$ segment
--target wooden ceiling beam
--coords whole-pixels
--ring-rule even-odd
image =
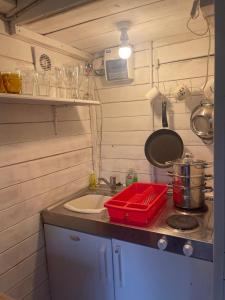
[[[31,22],[40,20],[54,15],[60,13],[64,12],[73,8],[79,6],[89,3],[90,2],[97,1],[99,0],[65,0],[61,1],[43,0],[19,0],[16,8],[5,16],[9,18],[16,24],[22,25]],[[6,0],[0,0],[1,1],[8,1]]]
[[[84,51],[78,49],[74,47],[67,45],[63,43],[36,33],[29,30],[18,25],[13,26],[12,24],[10,30],[11,35],[13,35],[17,38],[33,45],[37,45],[44,48],[55,51],[68,56],[85,61],[89,61],[93,59],[92,55]]]
[[[110,18],[119,14],[128,13],[139,8],[146,7],[154,3],[161,2],[165,2],[165,0],[127,0],[99,0],[97,1],[93,1],[86,5],[81,6],[63,13],[38,21],[27,24],[26,25],[29,29],[42,34],[48,34],[68,29],[74,27],[82,25],[89,24],[92,26],[92,22],[99,20],[106,21]]]
[[[16,7],[16,1],[14,0],[0,0],[0,13],[5,14],[12,10]]]

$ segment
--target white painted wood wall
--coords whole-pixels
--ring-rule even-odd
[[[89,107],[56,107],[57,121],[57,135],[55,135],[52,106],[41,105],[5,104],[0,104],[0,291],[4,292],[18,300],[22,299],[26,300],[35,299],[45,300],[49,299],[48,280],[45,257],[43,230],[40,218],[40,211],[82,188],[87,186],[89,173],[92,168],[92,143],[90,125],[90,114]],[[23,67],[32,68],[31,45],[0,34],[0,70],[11,70]],[[55,64],[76,63],[73,59],[56,53],[51,52]]]
[[[174,37],[154,42],[152,48],[150,43],[139,44],[135,48],[134,56],[135,58],[135,79],[133,83],[128,85],[115,85],[107,83],[101,78],[97,78],[98,88],[98,92],[102,103],[103,119],[102,158],[101,171],[101,175],[108,178],[111,175],[116,175],[118,180],[124,183],[126,174],[129,168],[134,168],[138,173],[139,181],[144,181],[155,180],[161,182],[167,182],[168,178],[165,171],[154,168],[147,162],[144,153],[144,145],[147,138],[154,129],[158,129],[162,127],[161,120],[161,101],[158,100],[153,103],[146,99],[146,92],[150,89],[152,81],[157,86],[157,78],[156,63],[158,58],[160,64],[159,71],[159,86],[161,91],[166,94],[168,102],[168,115],[169,127],[177,131],[181,136],[185,145],[185,151],[192,152],[195,158],[213,161],[213,146],[206,146],[190,129],[190,117],[192,109],[199,104],[202,97],[199,91],[201,87],[204,83],[206,71],[206,60],[208,45],[208,38],[191,38],[191,40],[189,35],[187,41],[184,36],[181,40]],[[171,92],[176,88],[177,84],[186,84],[193,92],[193,97],[189,101],[177,102]],[[210,62],[210,77],[214,72],[214,44],[212,47]],[[99,122],[101,118],[99,113]]]
[[[92,167],[92,146],[96,141],[95,135],[91,136],[90,121],[90,112],[88,107],[65,107],[57,108],[57,137],[54,132],[53,113],[51,106],[8,104],[0,104],[0,290],[18,299],[49,299],[43,235],[39,212],[48,206],[71,194],[87,185],[88,175]],[[135,48],[135,81],[129,85],[109,85],[97,77],[98,92],[102,101],[103,119],[102,164],[101,175],[107,177],[114,173],[123,183],[128,169],[132,167],[136,169],[140,180],[150,180],[154,178],[159,181],[167,181],[168,179],[164,172],[153,169],[146,160],[144,154],[144,142],[153,130],[161,127],[160,102],[154,104],[154,121],[152,104],[144,96],[157,77],[153,66],[157,57],[160,61],[159,78],[161,90],[165,88],[169,101],[169,123],[171,128],[177,130],[184,140],[186,149],[194,154],[196,158],[201,158],[213,161],[212,146],[207,147],[190,130],[189,121],[191,109],[200,102],[201,98],[197,92],[204,82],[206,63],[207,42],[205,38],[185,41],[182,36],[182,41],[171,39],[153,42],[153,52],[149,43],[138,44]],[[30,45],[0,34],[0,64],[1,70],[12,70],[16,68],[26,67],[33,68]],[[177,81],[186,84],[195,90],[196,94],[189,103],[177,103],[169,92],[175,86]],[[52,53],[55,64],[74,62],[72,59],[56,53]],[[210,75],[213,75],[213,57],[211,57]],[[99,154],[94,152],[95,157]]]

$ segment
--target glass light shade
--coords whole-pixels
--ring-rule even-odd
[[[120,46],[119,49],[119,54],[120,58],[124,59],[128,59],[131,55],[132,51],[131,47],[129,45],[127,46]]]

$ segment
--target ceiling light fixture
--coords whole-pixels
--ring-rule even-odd
[[[130,26],[130,22],[128,21],[122,21],[117,24],[117,26],[121,33],[120,40],[119,54],[120,58],[124,59],[128,59],[131,56],[132,52],[132,48],[130,44],[129,43],[129,39],[128,34],[127,32]]]

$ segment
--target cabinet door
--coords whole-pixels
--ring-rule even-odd
[[[113,256],[115,287],[115,300],[122,300],[126,299],[133,300],[141,299],[142,300],[198,300],[202,299],[207,300],[212,300],[212,263],[166,252],[130,243],[113,240]]]
[[[50,225],[45,225],[45,231],[47,255],[47,259],[52,300],[114,300],[112,254],[111,240],[58,227]]]

